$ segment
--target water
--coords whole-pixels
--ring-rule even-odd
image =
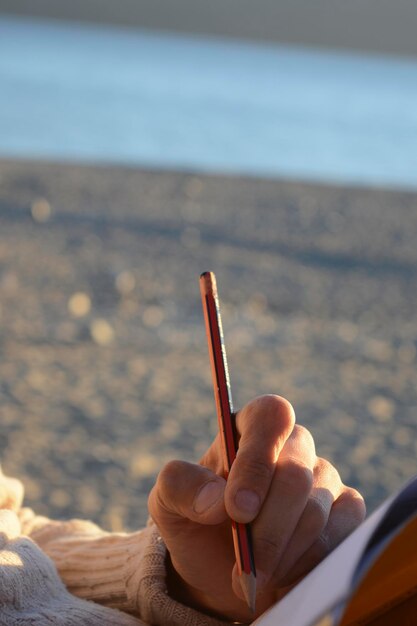
[[[39,158],[81,162],[114,163],[165,168],[232,173],[417,189],[417,59],[399,59],[253,44],[71,24],[2,17],[0,21],[0,157]]]

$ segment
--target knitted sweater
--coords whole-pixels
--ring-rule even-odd
[[[60,522],[36,515],[31,509],[21,507],[24,489],[18,480],[6,477],[0,470],[0,626],[220,626],[225,623],[202,614],[179,603],[167,595],[165,580],[166,549],[156,527],[151,523],[143,530],[132,533],[107,533],[90,521],[75,520]]]

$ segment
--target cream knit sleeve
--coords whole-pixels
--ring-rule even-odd
[[[0,504],[0,626],[146,626],[139,619],[125,613],[78,598],[68,592],[61,580],[53,563],[30,538],[21,535],[21,526],[16,512],[10,509],[2,508],[5,504],[4,499]]]
[[[19,514],[23,533],[29,535],[37,544],[54,562],[61,578],[70,592],[79,597],[138,616],[147,624],[158,626],[224,626],[225,622],[209,617],[181,604],[168,596],[166,586],[166,549],[155,525],[151,523],[143,530],[133,533],[107,533],[91,522],[79,520],[73,520],[66,522],[57,522],[36,515],[29,509],[22,509]]]

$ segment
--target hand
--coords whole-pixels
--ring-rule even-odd
[[[357,490],[344,486],[336,469],[327,461],[316,456],[313,438],[307,429],[296,425],[293,407],[283,398],[273,395],[256,398],[237,414],[236,423],[239,436],[239,449],[226,484],[219,435],[198,465],[173,460],[162,470],[149,498],[149,509],[169,550],[171,565],[168,583],[170,593],[180,601],[213,615],[231,620],[252,621],[254,617],[245,604],[236,567],[231,533],[230,518],[242,523],[251,522],[257,575],[257,615],[281,597],[345,538],[365,517],[364,501]]]

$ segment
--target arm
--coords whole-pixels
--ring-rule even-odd
[[[82,520],[72,520],[65,522],[56,522],[44,517],[37,516],[29,509],[22,509],[20,516],[22,528],[53,561],[62,580],[70,592],[80,598],[87,599],[138,616],[147,624],[159,624],[163,626],[220,626],[224,623],[214,619],[176,601],[167,594],[166,571],[167,554],[165,545],[156,526],[151,523],[145,529],[132,533],[107,533],[91,522]]]
[[[25,615],[36,623],[47,623],[47,617],[40,610],[48,611],[48,620],[53,614],[67,615],[68,626],[138,626],[152,623],[167,626],[220,626],[221,622],[213,619],[175,601],[166,594],[166,548],[154,523],[139,532],[113,534],[104,531],[92,522],[83,520],[55,521],[35,514],[30,508],[20,508],[23,497],[23,487],[20,481],[5,476],[0,470],[0,602],[3,612],[7,611],[8,626],[12,626],[16,619],[21,625],[23,607],[15,605],[14,598],[20,594],[26,598]],[[20,564],[12,581],[10,577],[10,558]]]

